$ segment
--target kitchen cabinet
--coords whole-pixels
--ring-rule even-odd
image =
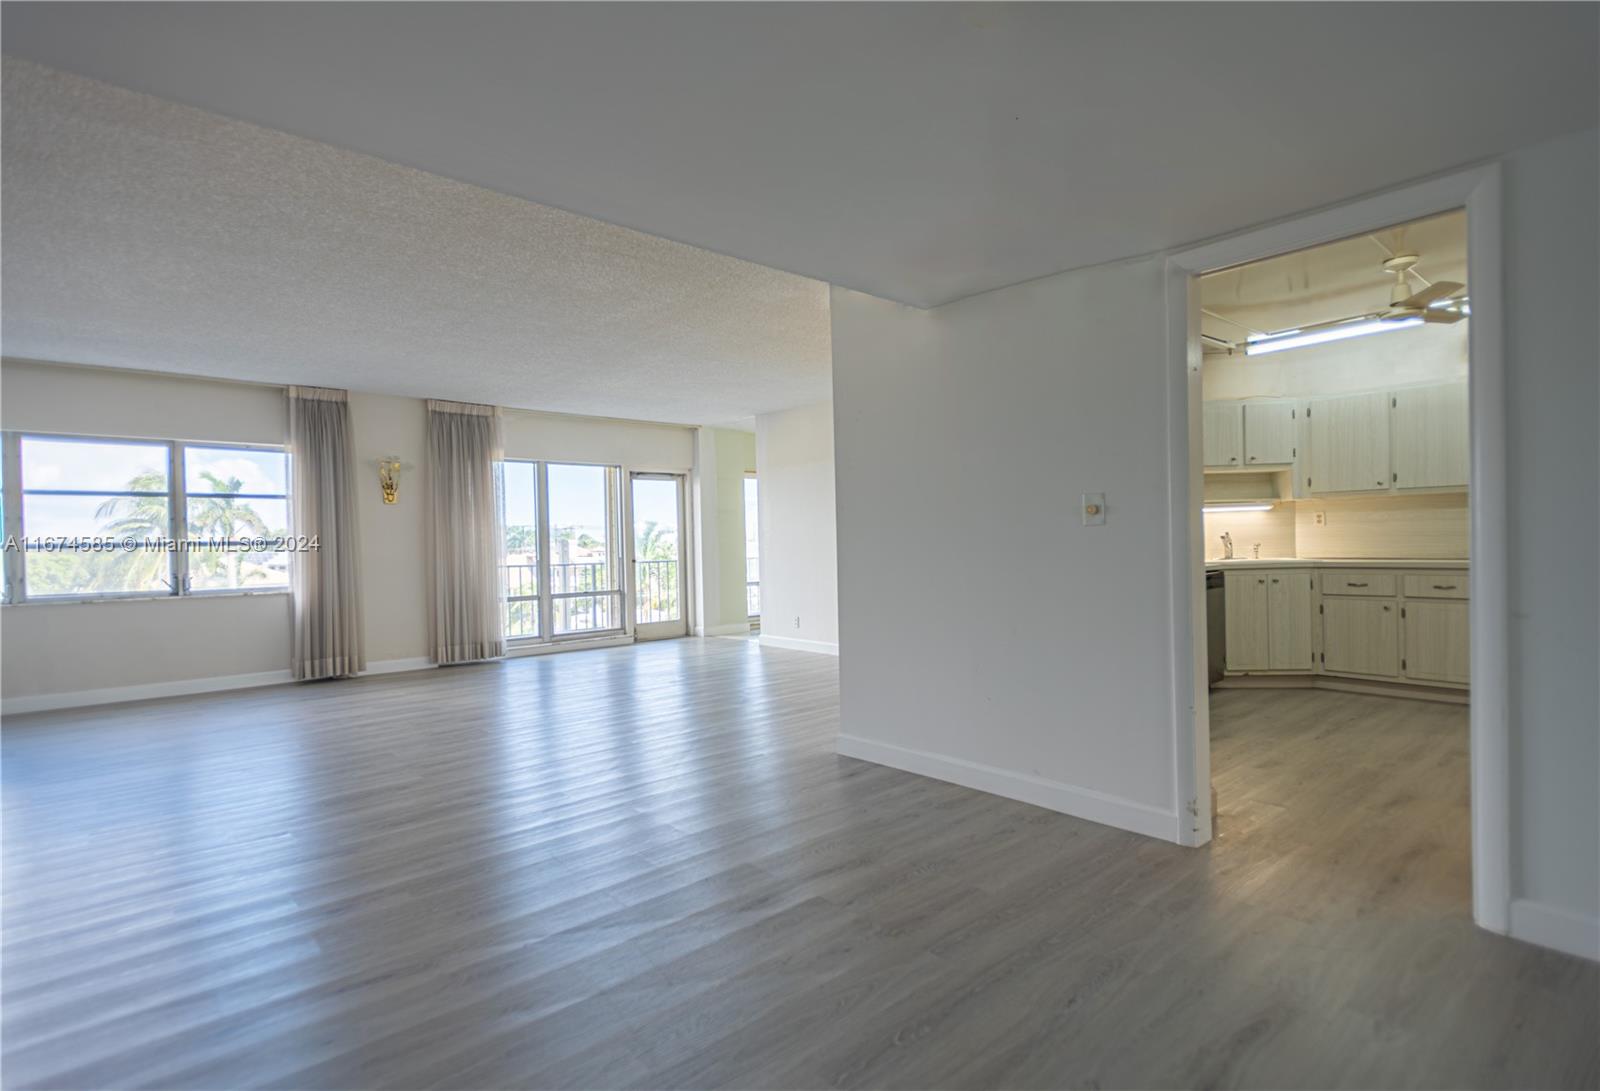
[[[1403,612],[1404,643],[1403,672],[1408,679],[1429,682],[1468,683],[1470,675],[1469,604],[1466,600],[1425,599],[1420,601],[1407,599]]]
[[[1314,399],[1310,408],[1311,453],[1309,474],[1311,491],[1318,494],[1327,493],[1388,490],[1391,484],[1390,453],[1390,394],[1380,392]]]
[[[1312,666],[1312,578],[1309,570],[1281,570],[1268,574],[1268,661],[1271,670],[1309,670]]]
[[[1246,402],[1243,407],[1244,460],[1246,465],[1292,464],[1296,456],[1296,428],[1298,420],[1295,403],[1288,401]]]
[[[1240,570],[1225,573],[1226,665],[1229,671],[1291,670],[1310,671],[1312,664],[1312,591],[1310,570]]]
[[[1396,390],[1391,396],[1393,443],[1392,481],[1398,490],[1468,485],[1469,457],[1469,419],[1467,383],[1455,383]]]
[[[1203,463],[1207,468],[1240,467],[1244,457],[1244,418],[1242,405],[1232,400],[1202,403]]]
[[[1229,671],[1270,670],[1270,640],[1268,627],[1269,601],[1267,573],[1261,570],[1225,572],[1224,600],[1226,624],[1225,648],[1226,666]]]
[[[1321,605],[1322,637],[1323,648],[1321,666],[1327,672],[1391,678],[1400,675],[1398,603],[1394,600],[1332,597],[1324,596]]]

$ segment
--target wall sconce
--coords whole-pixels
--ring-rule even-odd
[[[401,462],[397,456],[389,456],[379,460],[378,464],[380,484],[382,491],[384,503],[391,505],[397,502],[398,483],[402,466]]]

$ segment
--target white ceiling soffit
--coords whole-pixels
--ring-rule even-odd
[[[5,3],[3,32],[6,51],[182,102],[899,301],[924,306],[1056,271],[1172,247],[1354,196],[1595,124],[1600,7],[1592,3],[1180,4],[481,4]]]
[[[1383,269],[1384,260],[1405,253],[1419,256],[1407,283],[1416,292],[1430,284],[1448,281],[1468,286],[1466,214],[1458,211],[1208,274],[1201,279],[1203,333],[1235,343],[1244,341],[1248,332],[1272,332],[1383,311],[1388,306],[1395,277]]]
[[[8,356],[458,399],[563,412],[684,423],[716,423],[824,400],[832,388],[826,284],[33,64],[8,59],[3,72],[3,350]]]

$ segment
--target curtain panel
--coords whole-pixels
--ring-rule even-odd
[[[501,564],[504,536],[498,464],[503,458],[502,423],[498,407],[434,400],[428,400],[428,454],[430,481],[432,587],[430,616],[431,658],[441,665],[477,661],[505,655]]]
[[[365,669],[358,565],[358,540],[352,431],[347,391],[293,385],[288,389],[292,525],[295,536],[316,539],[318,548],[290,552],[294,626],[292,652],[292,675],[303,680],[352,676]]]

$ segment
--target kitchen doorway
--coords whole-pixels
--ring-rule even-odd
[[[1305,524],[1323,536],[1385,519],[1382,513],[1355,514],[1364,503],[1401,493],[1402,475],[1470,472],[1472,504],[1461,506],[1471,561],[1470,593],[1430,556],[1420,566],[1366,563],[1404,558],[1346,557],[1357,564],[1332,564],[1275,546],[1269,532],[1287,526],[1281,514],[1242,544],[1229,528],[1233,557],[1210,558],[1223,576],[1222,599],[1239,610],[1238,632],[1222,634],[1222,645],[1253,664],[1234,674],[1266,676],[1298,666],[1304,649],[1306,677],[1334,687],[1344,681],[1374,687],[1426,684],[1448,691],[1447,678],[1465,659],[1470,682],[1454,684],[1468,703],[1471,901],[1476,923],[1498,933],[1509,930],[1509,804],[1506,707],[1506,600],[1504,378],[1501,327],[1499,173],[1486,166],[1186,250],[1169,259],[1174,549],[1174,652],[1179,670],[1177,775],[1187,812],[1181,840],[1200,845],[1213,836],[1210,677],[1208,615],[1206,506],[1287,505],[1296,529]],[[1464,306],[1466,381],[1457,389],[1414,392],[1429,384],[1407,382],[1368,391],[1277,391],[1283,404],[1264,408],[1265,397],[1240,397],[1237,409],[1207,406],[1203,383],[1207,337],[1230,342],[1205,325],[1202,277],[1450,214],[1464,218],[1472,275],[1468,293],[1399,294],[1396,285],[1418,283],[1417,262],[1389,265],[1390,293],[1375,321],[1422,317],[1414,326],[1447,324],[1410,311]],[[1329,316],[1328,325],[1244,330],[1232,346],[1246,358],[1346,341],[1405,336],[1392,330],[1352,332],[1361,315]],[[1465,435],[1436,436],[1437,423],[1459,409],[1467,418]],[[1205,470],[1220,458],[1237,459],[1238,474],[1220,473],[1208,492]],[[1458,487],[1429,483],[1405,490],[1413,497],[1443,495]],[[1206,418],[1224,423],[1238,435],[1207,436]],[[1329,827],[1340,822],[1337,801],[1329,799],[1321,822]],[[1307,647],[1300,640],[1304,605],[1314,608]],[[1317,521],[1317,512],[1340,502],[1338,524]],[[1229,589],[1229,570],[1263,582]],[[1411,254],[1374,249],[1377,266]],[[1280,580],[1282,610],[1272,610],[1272,573]],[[1275,493],[1261,495],[1262,481],[1242,478],[1270,473]],[[1332,692],[1359,703],[1373,697],[1341,688]],[[1464,619],[1470,634],[1464,649],[1454,619]],[[1393,632],[1396,681],[1386,677]],[[1413,647],[1435,658],[1414,666]],[[1257,419],[1257,444],[1249,440],[1251,419]],[[1357,718],[1369,714],[1359,707],[1340,714]],[[1406,423],[1397,442],[1396,413]]]

